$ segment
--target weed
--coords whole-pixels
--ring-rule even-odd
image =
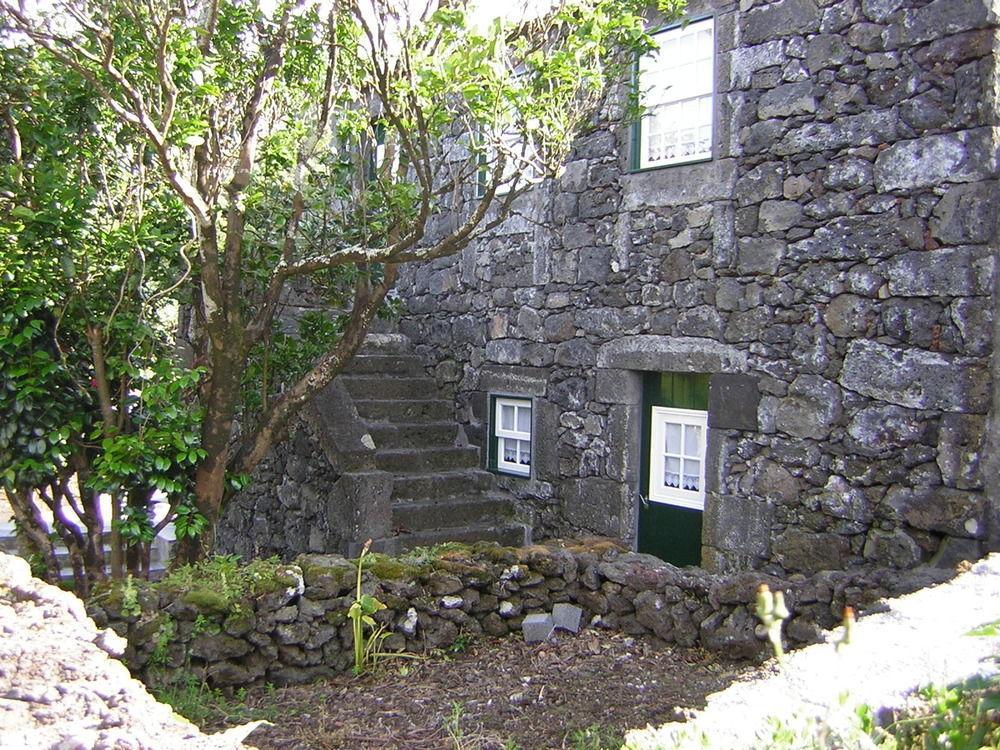
[[[372,595],[362,593],[362,573],[364,565],[364,559],[373,540],[369,539],[363,547],[357,561],[357,573],[356,596],[348,611],[348,616],[352,621],[354,649],[354,674],[359,675],[369,668],[374,666],[378,658],[381,642],[386,636],[384,625],[377,624],[373,617],[375,613],[385,608],[384,604]],[[368,638],[364,638],[364,626],[369,627],[372,631]]]
[[[219,625],[208,618],[203,614],[198,614],[193,623],[192,634],[197,635],[208,632],[215,635],[221,631]]]
[[[574,750],[616,750],[622,746],[623,742],[622,735],[613,729],[596,724],[572,731],[569,735],[570,747]]]
[[[247,691],[243,689],[237,690],[232,698],[228,698],[221,689],[209,687],[206,682],[191,674],[186,674],[182,678],[167,684],[154,688],[153,692],[159,701],[168,704],[178,714],[200,727],[226,724],[243,723],[254,720],[273,720],[277,718],[280,710],[278,706],[270,703],[265,707],[250,707],[246,705]]]
[[[784,661],[784,651],[781,638],[781,631],[784,621],[791,615],[785,604],[783,592],[777,591],[772,593],[766,583],[758,586],[756,601],[756,615],[764,625],[776,657],[779,662]]]
[[[924,705],[923,710],[911,711],[909,715],[887,726],[884,730],[894,739],[893,750],[971,750],[1000,748],[1000,677],[995,675],[990,678],[976,677],[965,682],[945,688],[931,687],[922,689],[917,695]]]
[[[121,611],[124,616],[129,617],[137,616],[141,614],[141,606],[138,599],[139,591],[135,581],[130,573],[124,580],[121,585]]]
[[[461,721],[464,715],[464,709],[461,703],[456,701],[451,704],[451,712],[449,716],[445,718],[444,726],[453,744],[455,750],[467,750],[467,746],[465,742],[465,734],[461,725]]]
[[[463,630],[458,635],[455,639],[452,644],[448,646],[447,651],[453,654],[463,653],[469,649],[476,639],[474,635]]]
[[[176,634],[176,625],[172,618],[165,616],[161,621],[154,636],[154,648],[150,656],[150,660],[151,664],[159,666],[165,665],[167,660],[169,647]]]

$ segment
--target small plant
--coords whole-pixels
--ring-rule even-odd
[[[575,730],[569,734],[570,747],[574,750],[616,750],[622,746],[623,740],[621,734],[610,728],[594,724],[585,728]]]
[[[842,619],[843,630],[842,634],[835,644],[835,648],[838,653],[840,652],[851,644],[854,636],[854,628],[856,620],[853,608],[845,605],[843,613],[843,621]]]
[[[124,616],[129,617],[141,615],[141,606],[138,599],[139,589],[130,573],[121,584],[121,611]]]
[[[461,631],[450,646],[448,646],[447,651],[453,654],[463,653],[463,652],[467,651],[474,642],[475,638],[472,634],[465,631]]]
[[[379,648],[386,635],[384,626],[377,624],[372,615],[385,608],[384,604],[372,595],[362,593],[362,579],[363,561],[373,541],[369,538],[364,545],[357,561],[357,573],[356,596],[348,611],[348,617],[351,618],[354,644],[354,675],[360,675],[369,667],[373,667],[380,655]],[[364,632],[365,625],[372,630],[371,634],[365,639]]]
[[[464,737],[465,739],[464,731],[461,726],[461,721],[464,714],[464,708],[460,702],[454,701],[451,706],[452,709],[450,715],[445,719],[444,724],[446,730],[454,746],[454,750],[462,750],[465,748]]]
[[[910,711],[908,715],[885,727],[894,742],[891,746],[894,750],[992,750],[1000,747],[1000,678],[975,677],[963,683],[945,688],[927,687],[916,693],[924,706],[923,710]]]
[[[783,592],[777,591],[772,593],[767,585],[763,583],[758,587],[756,601],[756,614],[765,627],[767,635],[779,663],[784,661],[784,649],[782,644],[781,631],[784,620],[789,617],[790,613],[785,604]]]
[[[278,718],[279,708],[270,701],[259,707],[246,706],[247,691],[241,688],[235,691],[233,698],[228,698],[219,688],[211,688],[205,681],[189,673],[176,681],[154,688],[153,692],[158,700],[171,706],[174,711],[199,727],[216,726],[222,724],[243,723],[254,720],[272,720]]]
[[[150,662],[154,665],[161,666],[165,665],[168,657],[168,649],[176,634],[176,625],[172,618],[167,616],[162,619],[154,636],[154,648],[150,656]]]

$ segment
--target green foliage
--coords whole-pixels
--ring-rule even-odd
[[[241,611],[241,603],[244,598],[278,590],[295,584],[297,580],[288,566],[275,557],[242,563],[237,555],[222,555],[211,557],[197,563],[181,566],[173,570],[163,579],[152,586],[156,589],[183,592],[182,597],[185,601],[207,612],[229,613]]]
[[[460,631],[453,642],[453,643],[448,646],[447,651],[453,654],[463,653],[469,649],[475,641],[475,636],[471,633],[464,631]]]
[[[141,614],[141,607],[139,601],[139,590],[132,576],[128,575],[121,583],[120,591],[121,599],[121,613],[127,617],[133,617]]]
[[[147,168],[151,154],[132,129],[119,123],[85,77],[58,64],[49,53],[4,45],[0,50],[0,110],[10,115],[0,158],[0,487],[18,502],[55,507],[54,491],[69,497],[69,506],[83,508],[80,523],[97,523],[93,511],[102,492],[119,504],[121,515],[116,527],[124,547],[141,547],[155,536],[147,511],[155,489],[175,503],[191,497],[193,468],[203,454],[198,447],[200,418],[193,395],[202,371],[185,369],[171,360],[172,330],[167,316],[178,300],[168,290],[184,272],[179,250],[186,241],[186,223],[179,203]],[[17,134],[21,158],[7,148]],[[99,398],[103,390],[107,399],[103,413]],[[23,516],[35,517],[29,506]]]
[[[595,723],[587,727],[570,732],[568,739],[573,750],[618,750],[622,745],[623,741],[621,733],[610,728]]]
[[[150,656],[150,663],[157,666],[165,665],[168,657],[168,650],[176,635],[176,624],[172,618],[165,614],[161,619],[160,623],[154,636],[154,648]]]
[[[981,636],[990,637],[994,637],[1000,635],[1000,620],[996,620],[977,627],[967,633],[966,635],[977,637]]]
[[[387,636],[384,626],[378,624],[373,617],[375,613],[385,608],[384,604],[373,596],[362,592],[362,575],[364,559],[368,552],[372,539],[365,543],[357,560],[357,578],[355,598],[348,610],[347,615],[351,619],[354,649],[354,673],[359,676],[376,665],[380,654],[381,641]],[[371,631],[368,636],[363,635],[365,627]]]
[[[157,700],[168,705],[178,714],[200,727],[247,723],[256,720],[274,721],[283,713],[282,708],[272,702],[251,706],[247,704],[247,691],[242,688],[236,690],[230,698],[220,689],[211,687],[203,680],[191,674],[186,674],[177,680],[156,686],[151,689]]]
[[[882,747],[897,750],[1000,750],[1000,677],[994,675],[989,678],[977,677],[963,683],[945,688],[929,687],[918,691],[920,706],[907,712],[907,716],[885,727],[886,739]]]

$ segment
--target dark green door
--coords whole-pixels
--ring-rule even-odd
[[[701,558],[702,511],[665,501],[658,502],[651,500],[650,493],[651,441],[654,413],[653,407],[666,407],[705,412],[708,406],[708,375],[685,373],[645,373],[644,386],[641,491],[638,526],[638,549],[676,565],[700,565]]]

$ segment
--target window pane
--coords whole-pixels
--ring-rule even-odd
[[[517,463],[518,459],[517,444],[518,441],[500,438],[500,441],[503,460],[510,463]]]
[[[684,463],[684,469],[682,487],[687,490],[696,491],[700,490],[700,462],[687,460]]]
[[[684,439],[684,455],[691,456],[700,457],[701,453],[701,443],[702,427],[693,425],[687,425],[685,430]]]
[[[517,410],[517,430],[522,433],[529,434],[531,433],[531,407],[519,407]]]
[[[515,430],[515,406],[503,404],[501,407],[501,428],[505,430]]]
[[[680,459],[674,458],[666,458],[664,465],[664,485],[670,487],[676,488],[680,486]]]
[[[671,454],[677,455],[681,454],[681,441],[682,425],[675,423],[667,423],[665,426],[665,452]]]
[[[526,466],[530,466],[530,442],[526,441],[518,441],[519,447],[519,463]]]

